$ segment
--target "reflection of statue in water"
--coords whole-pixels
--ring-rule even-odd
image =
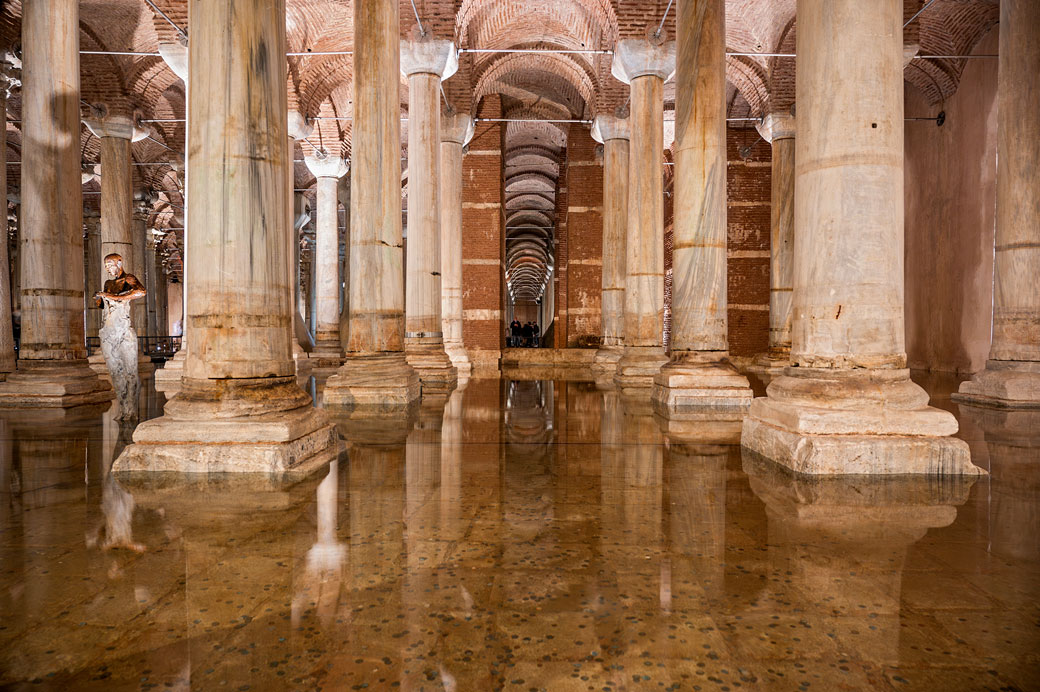
[[[104,289],[94,295],[95,305],[103,308],[103,323],[99,333],[102,351],[115,389],[120,410],[116,420],[135,420],[138,414],[139,384],[137,368],[138,349],[137,336],[130,322],[130,301],[146,296],[146,292],[138,279],[123,270],[122,257],[114,253],[106,256],[104,262],[106,270],[112,278],[105,282]]]

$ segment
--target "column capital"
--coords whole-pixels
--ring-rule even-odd
[[[658,45],[644,39],[625,39],[617,43],[611,70],[614,77],[628,85],[638,77],[650,75],[666,80],[674,74],[676,67],[676,43],[671,41]]]
[[[627,118],[620,118],[610,115],[597,115],[594,120],[591,131],[591,135],[594,140],[602,144],[611,139],[617,139],[630,140],[630,135],[629,122]]]
[[[96,179],[99,179],[101,174],[101,168],[100,164],[88,164],[81,164],[81,184],[86,184]]]
[[[307,139],[313,132],[314,127],[311,121],[297,110],[290,110],[288,113],[288,125],[287,130],[290,137],[294,140],[298,140]]]
[[[308,169],[316,178],[342,178],[349,170],[349,165],[347,161],[341,157],[327,155],[323,157],[314,155],[310,156],[305,156],[305,162]]]
[[[176,41],[175,43],[160,43],[158,47],[158,51],[162,59],[179,78],[187,84],[188,78],[188,46]]]
[[[771,143],[777,139],[794,138],[796,131],[796,123],[795,118],[792,114],[783,112],[776,112],[765,115],[756,125],[757,130],[764,140]]]
[[[94,135],[100,138],[111,137],[129,140],[133,142],[138,142],[149,136],[150,131],[136,125],[133,118],[127,115],[110,113],[108,107],[103,104],[95,104],[90,107],[94,117],[86,118],[82,121]]]
[[[441,120],[441,142],[452,142],[464,146],[468,144],[474,135],[475,123],[471,115],[465,114],[455,114],[451,115],[442,115]]]
[[[400,68],[403,75],[407,76],[424,73],[437,75],[441,80],[448,79],[458,70],[458,54],[452,41],[444,40],[427,39],[423,40],[401,40],[401,51]]]

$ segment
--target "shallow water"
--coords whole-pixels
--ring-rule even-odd
[[[364,428],[341,421],[349,449],[337,463],[292,486],[258,477],[117,479],[106,472],[130,433],[102,415],[69,425],[0,421],[0,685],[16,689],[363,689],[454,690],[1037,689],[1040,685],[1040,428],[1037,417],[957,408],[947,398],[956,381],[925,381],[937,404],[957,412],[976,463],[992,473],[980,479],[798,479],[743,453],[735,443],[693,444],[666,438],[646,408],[578,382],[471,380],[446,402],[427,402],[412,418]],[[159,414],[162,398],[151,395],[147,415]]]

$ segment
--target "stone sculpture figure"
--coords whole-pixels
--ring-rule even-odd
[[[103,289],[94,295],[95,305],[103,308],[102,326],[99,332],[101,347],[116,393],[119,410],[115,420],[135,420],[138,415],[139,388],[137,335],[130,321],[130,302],[143,297],[147,294],[137,277],[124,271],[122,257],[114,252],[104,258],[105,269],[112,278],[106,281]]]

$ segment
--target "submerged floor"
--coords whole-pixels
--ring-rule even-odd
[[[864,689],[923,690],[1040,689],[1040,429],[1035,419],[950,405],[951,381],[927,382],[935,402],[956,412],[976,463],[992,473],[976,482],[928,478],[806,481],[742,455],[736,444],[692,444],[666,438],[650,413],[586,382],[471,380],[446,403],[427,402],[414,420],[383,427],[342,426],[351,448],[334,466],[292,486],[238,478],[119,480],[105,473],[130,431],[103,417],[72,427],[0,421],[0,686],[16,689],[178,689],[629,690]],[[157,415],[161,400],[152,396],[148,414]]]

